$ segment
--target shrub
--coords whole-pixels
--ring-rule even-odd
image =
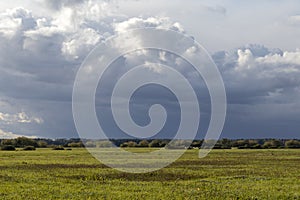
[[[27,146],[22,149],[26,151],[32,151],[37,149],[33,146]]]
[[[4,145],[6,146],[2,146],[1,149],[1,150],[8,151],[15,151],[16,150],[14,146],[10,145]]]

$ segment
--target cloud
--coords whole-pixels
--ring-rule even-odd
[[[145,19],[136,17],[134,17],[127,20],[117,23],[114,24],[114,28],[116,32],[124,32],[131,29],[142,28],[152,28],[165,29],[169,29],[174,30],[180,32],[184,32],[184,30],[181,24],[177,22],[173,22],[173,21],[166,17],[150,17]]]
[[[67,6],[68,8],[68,6],[72,7],[72,6],[80,4],[84,2],[84,0],[44,0],[44,1],[49,8],[50,6],[50,8],[55,10],[59,10],[64,7]]]
[[[277,49],[267,49],[266,47],[257,45],[250,45],[250,46],[237,49],[231,52],[219,52],[214,54],[213,57],[217,64],[221,70],[229,96],[229,102],[237,104],[255,104],[265,102],[278,102],[278,101],[287,103],[296,102],[295,98],[295,92],[299,90],[300,82],[300,50],[292,51],[287,51],[283,52]]]
[[[4,113],[0,112],[0,123],[1,121],[7,124],[20,123],[34,123],[41,124],[43,123],[43,119],[42,118],[34,117],[30,117],[24,112],[22,112],[15,114]]]
[[[162,72],[164,68],[163,67],[159,65],[154,63],[146,62],[144,66],[146,66],[144,67],[154,72],[159,74],[162,73]]]
[[[77,59],[82,55],[86,55],[94,48],[96,44],[100,42],[104,37],[93,29],[89,28],[86,28],[86,29],[78,31],[77,33],[72,36],[72,38],[68,39],[69,40],[63,42],[62,47],[62,52],[64,55],[73,57],[73,59]]]
[[[216,6],[207,6],[206,9],[212,12],[221,13],[219,14],[226,15],[227,11],[225,7],[218,5]]]
[[[128,17],[120,14],[113,3],[105,1],[90,0],[86,1],[80,0],[43,0],[52,12],[38,15],[25,8],[17,8],[4,11],[0,15],[0,108],[0,122],[5,125],[4,129],[11,131],[4,134],[9,135],[17,133],[26,135],[37,134],[50,137],[74,137],[75,131],[72,116],[71,103],[72,89],[77,69],[90,51],[99,43],[116,33],[126,32],[131,29],[149,27],[169,29],[185,33],[184,29],[179,20],[174,20],[161,14],[136,17]],[[279,49],[270,49],[261,45],[246,45],[235,49],[218,52],[212,55],[222,74],[228,94],[229,110],[229,116],[236,120],[245,119],[268,119],[278,114],[277,109],[287,119],[291,120],[300,113],[300,107],[297,101],[300,97],[300,54],[299,50],[283,51]],[[134,54],[124,56],[118,64],[131,65],[142,62],[151,71],[161,74],[165,73],[159,66],[151,64],[159,62],[170,66],[174,65],[187,74],[183,61],[162,51],[154,52],[141,51]],[[205,23],[211,23],[203,16],[199,21],[189,15],[199,16],[199,10],[191,8],[191,13],[184,13],[186,9],[181,12],[191,22],[190,27],[194,26],[200,28],[193,32],[209,33],[210,38],[214,38],[212,32],[220,33],[222,29],[215,31],[206,31],[207,27],[199,25]],[[218,13],[224,15],[229,14],[223,6],[201,6],[201,13]],[[129,41],[121,43],[121,45],[132,45],[132,42],[142,42],[145,38],[133,38]],[[192,47],[186,49],[186,54],[191,56],[198,50]],[[179,15],[178,5],[183,3],[176,0],[176,5],[173,9],[175,16]],[[298,23],[299,16],[293,16],[289,19],[294,25]],[[121,71],[118,67],[119,72],[114,71],[109,75],[115,78]],[[223,27],[213,23],[209,27]],[[229,35],[218,34],[222,36],[222,40]],[[217,14],[217,22],[222,17]],[[283,120],[279,116],[276,122]],[[199,83],[190,76],[192,81]],[[235,22],[234,27],[240,27]],[[150,90],[147,98],[152,94]],[[194,1],[195,5],[201,5]],[[170,4],[164,4],[166,8]],[[161,42],[173,42],[167,40]],[[271,122],[268,126],[273,127]]]
[[[293,15],[295,16],[291,16],[288,18],[288,22],[292,25],[300,25],[300,15]]]
[[[39,138],[36,136],[27,136],[23,135],[15,134],[11,132],[5,132],[4,130],[0,129],[0,139],[12,139],[20,137],[35,138]]]
[[[55,7],[60,8],[51,15],[35,15],[30,11],[24,8],[9,9],[0,15],[0,21],[3,22],[0,26],[0,44],[2,48],[0,50],[0,99],[7,99],[8,105],[1,107],[0,118],[0,123],[8,130],[26,135],[34,134],[44,135],[51,134],[55,137],[71,137],[75,133],[71,110],[71,100],[73,84],[77,70],[83,60],[96,44],[104,40],[119,31],[125,31],[131,28],[153,27],[170,28],[177,30],[183,31],[180,24],[163,17],[136,18],[120,17],[117,13],[110,17],[109,14],[114,9],[109,9],[110,5],[105,2],[93,4],[94,1],[80,5],[80,2],[71,3],[66,1]],[[33,113],[39,117],[31,116],[27,113]],[[15,108],[9,104],[17,105],[18,109]],[[162,53],[160,58],[165,59]]]
[[[36,25],[31,12],[25,9],[21,8],[13,8],[15,9],[6,10],[6,12],[0,14],[0,34],[7,38],[12,39],[18,31],[22,31],[27,30],[31,28],[34,28],[35,26]]]
[[[282,53],[284,54],[280,55],[280,54],[267,55],[264,57],[257,58],[257,62],[264,64],[282,65],[299,66],[300,64],[300,51],[299,49],[293,52],[289,52],[287,51]]]

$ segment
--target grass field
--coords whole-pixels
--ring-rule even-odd
[[[70,151],[56,151],[49,149],[40,149],[30,152],[21,150],[13,152],[0,151],[0,199],[300,199],[300,150],[214,150],[204,159],[198,159],[198,150],[189,150],[177,161],[168,167],[155,172],[144,174],[128,174],[111,169],[101,164],[84,149],[74,149]]]

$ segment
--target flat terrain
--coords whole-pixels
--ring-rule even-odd
[[[39,149],[35,151],[18,151],[12,152],[0,151],[0,199],[300,199],[300,150],[281,149],[277,150],[214,150],[204,159],[198,159],[198,150],[189,150],[177,161],[168,167],[155,172],[144,174],[128,174],[108,168],[95,159],[84,149],[74,149],[70,151],[56,151],[49,149]]]

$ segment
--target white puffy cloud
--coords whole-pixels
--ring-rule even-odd
[[[268,54],[264,56],[259,57],[254,57],[251,50],[249,49],[244,50],[238,49],[237,52],[238,57],[237,62],[235,69],[242,72],[246,70],[248,74],[258,73],[257,74],[256,78],[259,77],[263,78],[274,77],[278,78],[289,74],[294,77],[295,73],[299,74],[300,64],[300,51],[298,50],[291,52],[286,51],[281,54]]]
[[[229,102],[237,104],[247,104],[273,102],[283,102],[287,103],[296,102],[295,96],[300,86],[300,50],[292,51],[287,51],[283,52],[277,49],[273,50],[259,45],[249,45],[245,47],[237,49],[232,52],[218,52],[212,56],[221,70],[229,96]]]
[[[300,51],[298,48],[297,50],[293,52],[289,51],[283,52],[283,55],[278,54],[268,55],[267,55],[264,57],[257,58],[257,62],[265,64],[282,65],[299,66],[300,64]]]
[[[15,114],[4,113],[0,112],[0,122],[3,122],[7,124],[22,123],[35,123],[39,124],[43,123],[43,119],[38,117],[30,117],[24,112],[22,112]]]
[[[169,29],[181,32],[184,32],[184,30],[180,23],[176,22],[171,22],[173,21],[166,17],[150,17],[145,19],[136,17],[134,17],[122,22],[116,23],[114,25],[115,31],[118,32],[124,32],[131,29],[142,28],[152,28],[165,29]]]
[[[24,135],[16,134],[11,132],[7,132],[1,129],[0,130],[0,139],[12,139],[20,137],[35,138],[39,138],[36,136],[32,136]]]
[[[238,61],[237,70],[244,68],[249,69],[253,66],[253,57],[252,52],[248,49],[247,49],[244,51],[240,49],[237,51],[238,57]]]
[[[162,71],[165,69],[160,65],[155,63],[146,62],[144,66],[146,68],[154,72],[159,74],[163,72]]]
[[[25,9],[21,8],[15,8],[13,9],[7,10],[3,13],[0,14],[0,34],[7,38],[11,39],[19,31],[23,31],[32,28],[34,28],[36,25],[31,12]]]
[[[87,29],[81,30],[66,41],[63,42],[62,47],[62,53],[67,56],[73,56],[73,58],[78,59],[80,54],[81,55],[87,55],[87,53],[91,51],[95,46],[103,37],[93,29],[89,28],[85,28]]]

